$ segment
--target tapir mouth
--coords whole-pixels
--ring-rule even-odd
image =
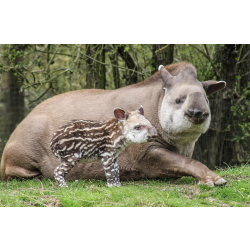
[[[154,127],[150,127],[152,128],[149,128],[149,132],[148,139],[149,143],[151,141],[154,141],[158,136],[158,132],[157,131]]]
[[[153,134],[155,135],[148,136],[147,141],[150,142],[154,141],[158,136],[159,135]]]
[[[147,139],[147,142],[151,142],[155,140],[157,138],[155,137],[156,138],[150,137]]]
[[[194,124],[199,125],[205,122],[207,119],[209,115],[210,114],[204,114],[200,117],[196,118],[197,117],[192,117],[187,114],[185,114],[185,115],[190,122]]]

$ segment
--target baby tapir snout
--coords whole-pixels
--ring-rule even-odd
[[[155,130],[155,126],[154,128],[153,126],[149,128],[149,133],[151,137],[151,138],[155,138],[159,136],[158,135],[156,128]]]

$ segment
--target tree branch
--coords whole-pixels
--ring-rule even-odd
[[[82,54],[88,58],[92,59],[92,60],[97,62],[101,64],[115,67],[122,69],[127,70],[138,73],[138,74],[148,76],[145,74],[140,72],[130,69],[122,67],[117,65],[106,63],[102,63],[102,62],[91,57],[82,52],[80,53]]]
[[[34,58],[33,60],[28,67],[28,68],[32,67],[32,66],[37,59],[41,54],[42,53],[38,53]],[[48,45],[47,43],[44,48],[41,52],[44,52],[45,49],[47,49]]]
[[[188,45],[194,48],[204,55],[208,60],[211,64],[216,74],[216,76],[220,78],[220,73],[219,72],[213,63],[209,55],[208,53],[208,55],[206,54],[201,50],[197,48],[197,47],[190,44]]]
[[[60,46],[60,43],[57,47],[57,48],[55,52],[49,62],[45,71],[46,74],[48,70],[48,69],[56,54]]]

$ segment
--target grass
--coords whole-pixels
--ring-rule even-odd
[[[183,177],[177,180],[170,179],[160,180],[125,181],[122,188],[108,188],[105,181],[94,181],[80,180],[76,182],[68,182],[69,188],[60,188],[55,185],[55,181],[47,179],[39,180],[30,180],[22,181],[14,180],[7,182],[0,181],[0,207],[90,207],[246,207],[250,207],[250,165],[243,165],[240,167],[229,167],[224,170],[218,170],[215,172],[229,182],[224,186],[216,186],[212,188],[204,185],[197,185],[197,179],[190,177]]]

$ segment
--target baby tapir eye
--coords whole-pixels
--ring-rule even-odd
[[[175,100],[176,104],[180,104],[181,102],[181,100],[179,99],[177,99]]]
[[[141,126],[138,125],[134,127],[134,129],[139,130],[141,129]]]

